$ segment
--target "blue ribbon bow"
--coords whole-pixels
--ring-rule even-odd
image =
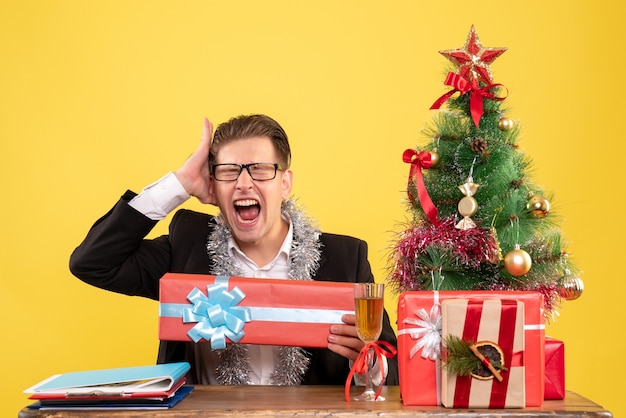
[[[207,285],[207,295],[203,294],[198,288],[194,288],[187,296],[192,305],[184,308],[182,314],[183,323],[196,322],[196,325],[186,333],[196,343],[203,339],[210,341],[212,349],[222,349],[226,347],[226,337],[236,343],[245,335],[244,328],[245,323],[251,321],[250,308],[235,306],[243,300],[246,294],[237,287],[228,292],[228,276],[218,276],[213,284]]]

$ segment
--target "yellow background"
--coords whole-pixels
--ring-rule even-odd
[[[77,370],[150,364],[155,360],[157,344],[157,302],[109,293],[83,284],[68,273],[68,257],[93,222],[106,211],[128,187],[136,191],[181,164],[197,145],[204,115],[219,123],[234,115],[257,112],[273,115],[287,130],[294,150],[295,193],[324,230],[358,236],[369,241],[371,263],[378,281],[384,280],[386,249],[405,214],[404,199],[408,166],[400,160],[403,151],[425,141],[421,131],[432,119],[431,103],[447,89],[442,85],[448,63],[437,51],[461,47],[473,23],[484,46],[510,48],[492,64],[495,81],[507,85],[509,116],[524,125],[519,148],[534,161],[533,180],[555,194],[552,214],[563,218],[563,231],[586,285],[583,298],[563,305],[560,318],[549,326],[547,333],[566,342],[566,387],[592,399],[620,416],[626,413],[621,389],[626,371],[621,334],[625,288],[621,263],[624,249],[624,84],[623,80],[624,12],[621,2],[562,1],[490,2],[474,1],[180,1],[3,1],[0,5],[1,264],[0,301],[2,309],[1,338],[0,416],[13,416],[28,402],[22,390],[51,374]],[[205,211],[198,202],[188,201],[184,206]],[[388,297],[387,308],[393,313],[396,300]],[[165,232],[166,221],[154,233]]]

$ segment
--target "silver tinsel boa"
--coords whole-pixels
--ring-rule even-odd
[[[293,228],[293,239],[289,257],[290,261],[290,278],[296,280],[312,280],[313,275],[319,267],[321,251],[321,244],[319,240],[320,231],[297,205],[293,199],[283,202],[283,212],[288,215],[291,220]],[[240,344],[228,344],[226,348],[219,351],[220,363],[215,371],[220,384],[229,385],[250,384],[249,374],[250,370],[249,359],[246,345]],[[208,237],[207,250],[212,261],[211,274],[220,275],[241,276],[242,272],[228,252],[228,242],[232,235],[229,229],[220,216],[217,216],[217,225]],[[281,346],[279,350],[279,360],[271,377],[272,383],[276,385],[296,385],[300,384],[308,368],[310,361],[306,351],[300,347]]]

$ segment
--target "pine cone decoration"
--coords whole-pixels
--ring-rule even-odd
[[[481,154],[486,150],[487,146],[487,142],[482,138],[476,138],[471,142],[470,147],[473,152],[480,155]]]

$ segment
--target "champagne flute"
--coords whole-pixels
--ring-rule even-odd
[[[356,330],[359,338],[366,344],[372,343],[377,341],[382,331],[382,323],[384,307],[383,297],[384,293],[384,284],[374,283],[356,283],[354,288],[356,323]],[[376,393],[373,389],[372,377],[371,370],[373,366],[375,352],[370,348],[367,353],[367,362],[368,366],[365,378],[366,382],[365,391],[360,395],[352,399],[359,401],[363,401],[386,400],[380,396],[376,399]]]

